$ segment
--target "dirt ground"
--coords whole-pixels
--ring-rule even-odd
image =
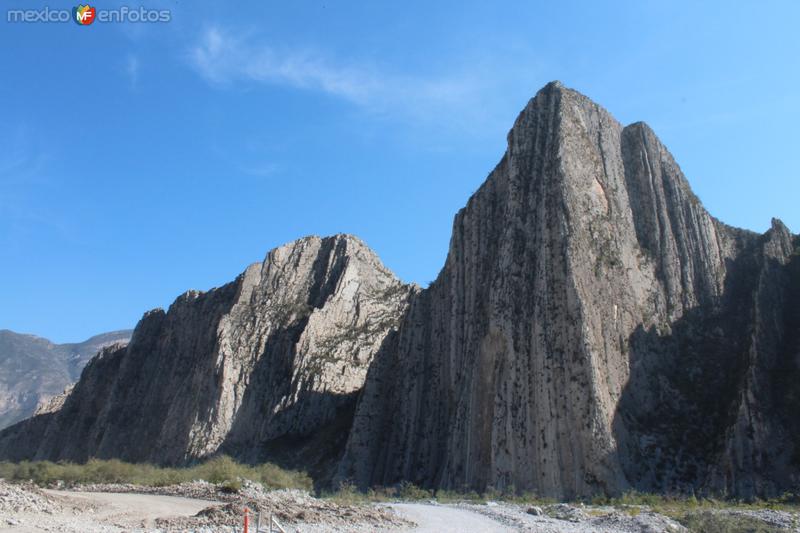
[[[681,533],[689,531],[676,521],[645,508],[624,510],[611,507],[555,504],[540,507],[499,502],[439,504],[433,501],[345,504],[329,499],[316,498],[307,492],[295,490],[266,490],[260,485],[245,481],[241,490],[233,494],[207,482],[195,482],[167,487],[140,487],[129,485],[88,485],[67,490],[44,490],[32,485],[9,484],[0,480],[0,531],[27,532],[43,531],[72,533],[165,532],[224,533],[242,532],[243,507],[262,512],[263,518],[273,514],[289,532],[318,533],[348,532],[491,533],[513,531],[548,533]],[[758,531],[800,533],[800,516],[793,512],[764,509],[760,510],[723,509],[705,512],[704,520],[722,516],[728,524],[733,519],[746,519],[751,526],[758,523]]]
[[[189,517],[218,502],[173,496],[44,490],[39,492],[34,489],[17,489],[16,499],[9,497],[7,488],[3,491],[5,497],[0,522],[0,531],[31,532],[49,531],[64,532],[87,532],[100,531],[107,532],[141,530],[156,530],[156,520],[168,517]],[[33,497],[28,496],[26,504],[19,505],[19,492],[32,492]]]

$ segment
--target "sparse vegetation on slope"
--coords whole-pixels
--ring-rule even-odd
[[[84,464],[66,463],[55,463],[47,461],[40,461],[13,463],[6,462],[0,463],[0,477],[8,481],[25,482],[32,482],[39,485],[48,485],[60,482],[70,485],[90,483],[125,483],[148,486],[164,486],[197,480],[203,480],[217,484],[222,484],[235,492],[240,485],[240,480],[247,479],[261,483],[267,487],[276,489],[293,488],[308,490],[313,486],[310,477],[304,472],[287,470],[270,463],[253,466],[240,464],[226,456],[219,456],[194,466],[185,468],[170,468],[154,466],[149,464],[135,464],[114,460],[91,460]]]

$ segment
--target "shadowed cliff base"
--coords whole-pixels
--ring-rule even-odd
[[[254,466],[264,463],[271,463],[290,470],[301,470],[307,473],[313,481],[313,487],[317,493],[331,489],[333,477],[344,450],[351,427],[357,399],[357,394],[341,395],[332,395],[320,394],[319,402],[328,405],[336,405],[335,414],[330,421],[306,434],[289,434],[261,442],[255,446],[248,442],[237,442],[230,437],[221,447],[221,453],[235,458],[239,461]]]
[[[643,491],[666,493],[688,493],[720,497],[735,495],[740,498],[777,497],[788,489],[796,490],[800,434],[796,415],[799,407],[797,388],[800,371],[798,364],[798,298],[800,291],[800,256],[794,255],[786,263],[763,255],[762,249],[770,236],[762,237],[727,270],[737,273],[729,277],[719,306],[694,308],[677,321],[645,331],[640,326],[629,339],[631,376],[622,393],[614,424],[618,442],[630,443],[620,451],[631,486]],[[768,330],[754,328],[747,316],[772,315],[763,324]],[[757,416],[740,420],[742,411],[775,415],[767,419]],[[754,345],[766,338],[770,343],[756,351]],[[744,423],[743,433],[737,426]]]

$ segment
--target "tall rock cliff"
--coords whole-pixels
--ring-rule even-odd
[[[746,495],[771,493],[798,484],[798,380],[798,313],[798,242],[778,220],[765,236],[725,226],[705,212],[671,155],[644,123],[622,127],[607,111],[575,91],[552,82],[536,95],[518,117],[508,137],[508,149],[494,171],[455,218],[448,259],[436,281],[414,299],[398,333],[372,363],[337,479],[351,479],[363,487],[407,480],[433,488],[530,490],[546,496],[570,497],[635,488],[646,490],[710,490]]]
[[[108,348],[89,363],[61,409],[15,425],[0,436],[3,457],[82,461],[92,457],[179,464],[224,451],[241,459],[256,461],[278,454],[308,452],[315,462],[330,461],[346,437],[357,393],[361,389],[370,361],[402,316],[413,288],[401,283],[359,239],[341,235],[328,238],[305,238],[270,251],[264,262],[252,265],[232,283],[207,292],[189,291],[178,298],[166,312],[159,309],[147,313],[137,326],[128,346]]]

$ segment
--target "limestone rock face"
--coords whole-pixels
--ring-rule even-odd
[[[626,490],[713,490],[746,495],[783,489],[798,481],[797,412],[798,384],[784,377],[798,369],[797,240],[777,221],[765,236],[731,228],[711,218],[691,191],[677,164],[647,125],[622,126],[602,108],[576,92],[552,82],[532,99],[509,132],[507,152],[490,176],[455,218],[447,263],[434,283],[414,299],[397,335],[372,364],[338,476],[363,486],[388,485],[405,479],[425,486],[460,489],[513,488],[559,498]]]
[[[90,363],[59,411],[41,415],[11,428],[0,437],[2,456],[14,459],[84,460],[92,457],[179,464],[220,452],[231,453],[242,459],[257,460],[270,455],[274,443],[282,439],[294,444],[335,424],[337,430],[328,443],[346,438],[356,394],[362,387],[370,362],[402,315],[413,287],[402,284],[359,239],[341,235],[328,238],[305,238],[270,251],[264,262],[252,265],[232,283],[207,292],[189,291],[178,298],[167,311],[157,310],[147,313],[137,326],[128,346],[107,349]]]

